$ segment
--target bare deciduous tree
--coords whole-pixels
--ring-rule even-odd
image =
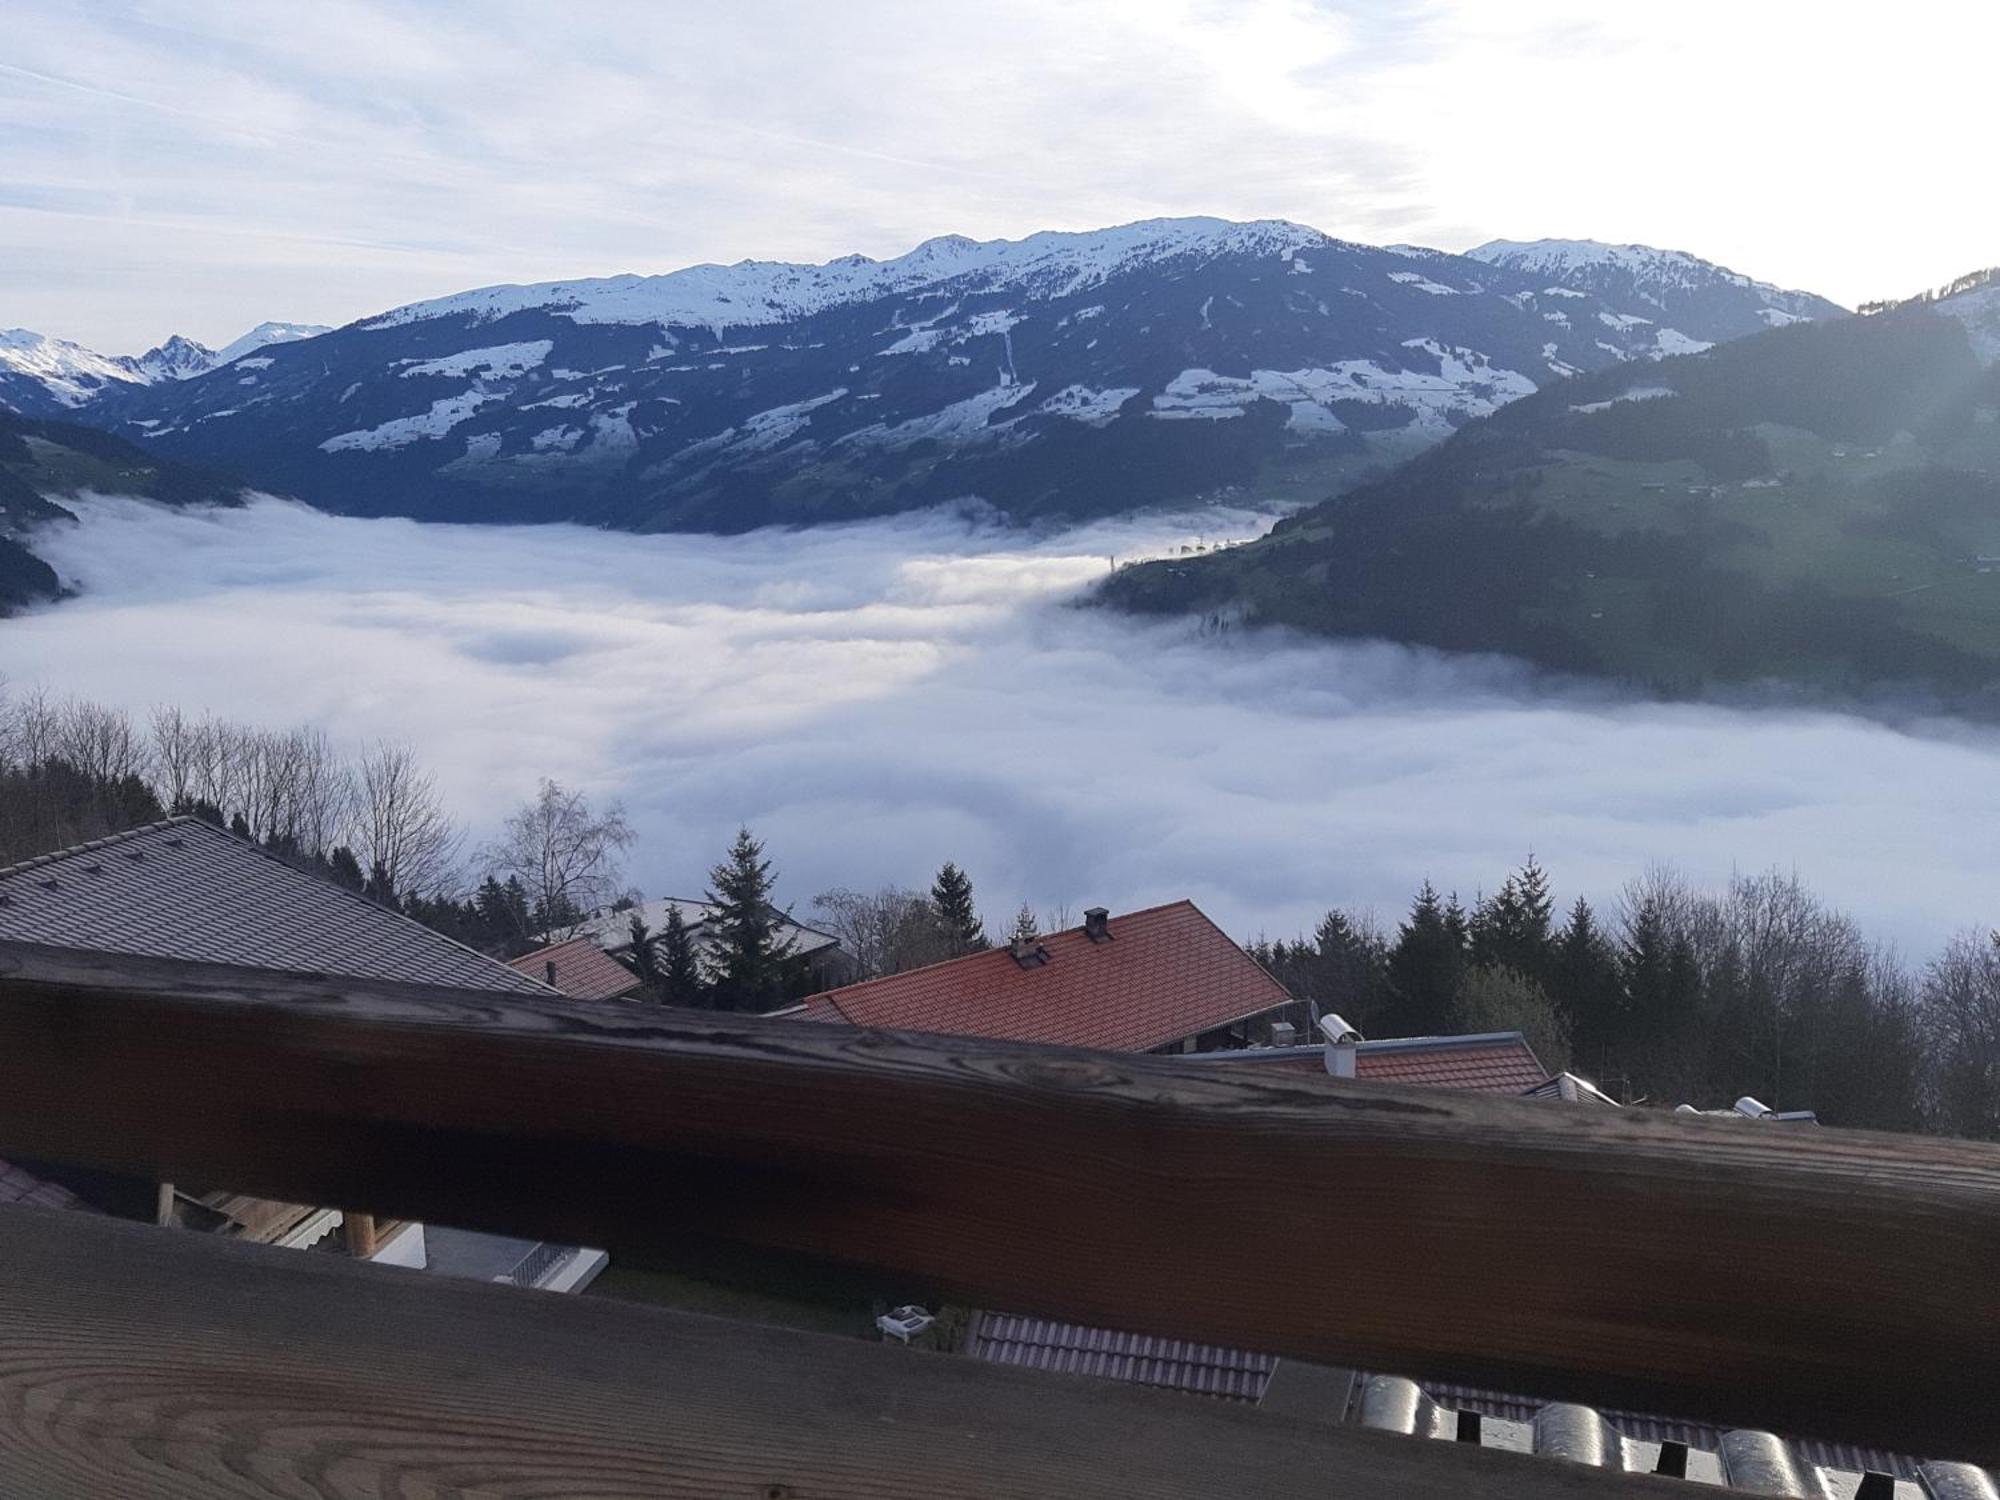
[[[355,767],[352,841],[363,868],[370,877],[379,869],[397,895],[432,896],[452,886],[461,836],[446,811],[432,775],[421,767],[411,746],[383,739],[367,751]]]
[[[546,942],[573,933],[590,911],[615,897],[623,880],[618,859],[634,839],[620,803],[612,803],[601,815],[594,811],[585,795],[544,777],[535,796],[507,819],[498,840],[481,851],[480,863],[497,878],[518,878],[527,893],[537,934]]]
[[[897,973],[952,957],[949,938],[930,899],[914,891],[890,886],[866,893],[838,886],[814,897],[812,905],[820,920],[856,962],[858,979]]]

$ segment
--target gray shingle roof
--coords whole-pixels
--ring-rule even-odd
[[[183,816],[0,869],[0,939],[230,965],[542,995],[551,993],[540,983],[388,909],[307,872],[201,819]]]

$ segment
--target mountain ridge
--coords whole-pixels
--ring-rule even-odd
[[[1770,295],[1741,277],[1670,324],[1653,301],[1572,288],[1467,257],[1366,246],[1283,220],[1173,219],[988,242],[941,235],[885,262],[847,255],[814,267],[756,261],[664,273],[489,287],[406,305],[185,381],[109,391],[91,415],[164,454],[227,467],[328,509],[458,520],[568,520],[626,528],[724,531],[868,516],[976,497],[1019,519],[1073,519],[1245,488],[1306,499],[1407,458],[1469,420],[1575,371],[1699,347],[1759,326]]]

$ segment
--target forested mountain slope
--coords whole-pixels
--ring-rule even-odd
[[[226,476],[194,466],[166,460],[105,432],[71,423],[23,418],[0,411],[0,615],[61,595],[61,582],[53,570],[29,549],[35,527],[74,520],[72,497],[94,493],[140,496],[173,505],[236,503],[242,486]]]
[[[1213,556],[1128,569],[1108,583],[1106,597],[1128,610],[1192,612],[1332,634],[1376,636],[1458,650],[1508,652],[1555,668],[1611,676],[1677,695],[1766,680],[1839,693],[1914,685],[1961,706],[2000,710],[2000,284],[1970,277],[1955,294],[1856,319],[1790,326],[1648,367],[1622,366],[1549,388],[1466,427],[1386,479],[1291,517],[1260,542]]]

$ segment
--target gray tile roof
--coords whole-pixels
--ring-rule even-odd
[[[230,965],[541,995],[552,993],[539,982],[340,886],[305,871],[201,819],[179,817],[0,869],[0,939]]]

